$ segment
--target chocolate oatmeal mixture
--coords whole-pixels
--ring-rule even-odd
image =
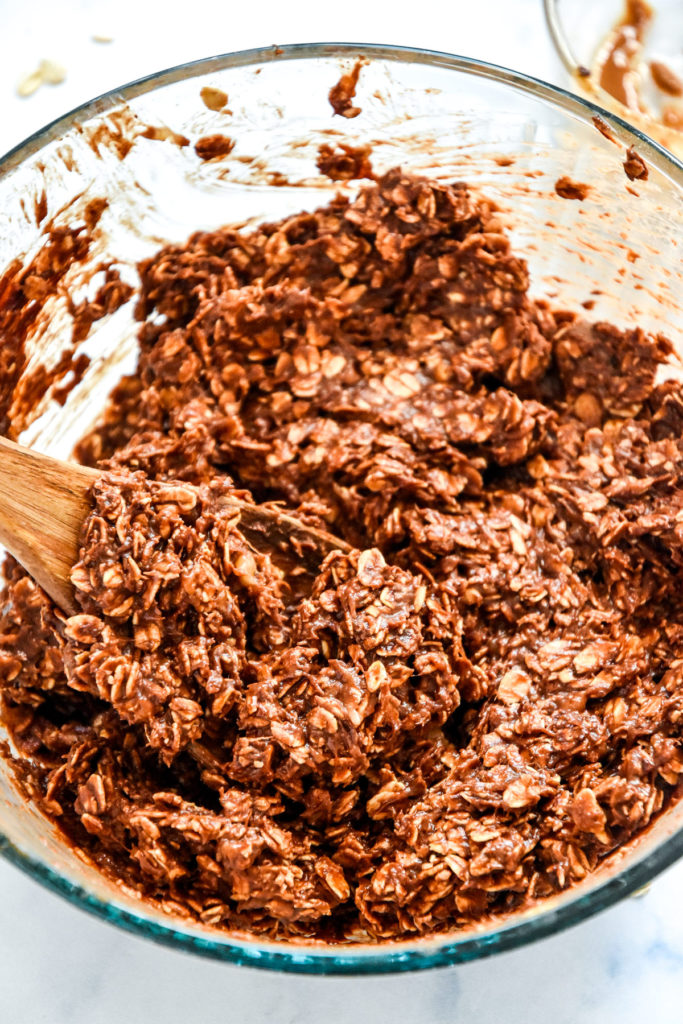
[[[672,354],[667,340],[562,313],[530,298],[527,265],[513,253],[491,207],[462,184],[440,185],[393,170],[348,199],[249,233],[224,228],[166,248],[141,266],[139,368],[117,388],[98,428],[80,443],[79,458],[102,469],[73,578],[81,613],[66,619],[16,564],[10,565],[0,635],[2,714],[17,748],[16,768],[32,798],[101,869],[168,910],[221,927],[282,937],[389,939],[461,927],[518,909],[573,884],[650,823],[679,793],[683,699],[683,390],[678,382],[655,384],[656,368]],[[314,576],[300,570],[295,556],[253,547],[224,496],[236,493],[247,500],[274,501],[353,546],[328,556]]]

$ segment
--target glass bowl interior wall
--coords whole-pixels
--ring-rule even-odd
[[[92,200],[107,200],[84,258],[70,266],[58,290],[38,311],[26,345],[27,359],[17,382],[0,381],[0,394],[14,437],[52,455],[68,458],[75,443],[100,416],[107,395],[123,374],[134,371],[137,347],[133,300],[95,324],[86,340],[72,346],[70,303],[93,295],[102,279],[102,265],[112,265],[135,287],[138,262],[167,242],[180,242],[193,232],[231,224],[249,225],[322,205],[339,192],[355,193],[360,184],[332,182],[316,169],[319,145],[370,145],[376,172],[396,166],[443,180],[465,180],[496,203],[516,249],[529,260],[533,292],[573,310],[592,302],[591,317],[681,337],[683,166],[614,117],[606,135],[595,128],[591,104],[516,74],[451,56],[384,47],[306,46],[217,57],[157,75],[104,97],[62,119],[8,155],[0,168],[0,274],[19,260],[24,267],[46,244],[55,228],[83,226]],[[424,967],[482,956],[559,929],[640,886],[683,851],[683,804],[661,819],[644,840],[577,887],[515,917],[467,931],[380,946],[267,943],[169,917],[109,882],[62,842],[57,831],[17,794],[6,762],[0,759],[0,848],[22,868],[82,906],[136,932],[191,950],[243,963],[308,972],[377,972]],[[362,60],[355,102],[362,112],[352,120],[333,115],[327,92],[357,60]],[[236,143],[230,155],[209,162],[198,159],[193,143],[211,134],[226,134]],[[647,181],[629,182],[623,170],[624,150],[634,144],[650,168]],[[563,175],[590,186],[585,202],[561,199],[554,184]],[[227,93],[227,108],[208,110],[199,93],[207,86]],[[74,360],[83,353],[90,357],[87,370],[71,390]],[[50,385],[36,389],[36,382],[61,361],[62,368]],[[69,391],[65,402],[55,397],[57,387]]]

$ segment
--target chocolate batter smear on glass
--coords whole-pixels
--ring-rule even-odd
[[[1,622],[0,671],[2,715],[14,738],[16,771],[30,797],[100,869],[169,911],[217,926],[285,938],[388,939],[463,927],[527,906],[577,882],[643,829],[678,796],[683,704],[683,387],[654,379],[673,349],[665,338],[581,319],[531,299],[526,263],[513,253],[492,208],[461,183],[445,186],[393,170],[347,199],[248,233],[227,228],[166,248],[141,266],[139,367],[116,390],[98,428],[80,443],[79,458],[102,469],[72,579],[81,613],[66,620],[18,566],[10,564]],[[221,496],[234,492],[257,501],[281,501],[289,512],[342,537],[354,550],[329,554],[315,576],[300,571],[295,558],[251,546]]]

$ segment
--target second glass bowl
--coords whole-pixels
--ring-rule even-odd
[[[679,0],[651,0],[651,15],[638,59],[639,76],[642,81],[642,106],[647,109],[636,110],[626,106],[602,87],[595,69],[596,61],[606,42],[623,20],[629,5],[620,0],[544,0],[545,15],[552,41],[576,88],[585,96],[612,111],[665,146],[679,158],[683,157],[683,130],[664,123],[662,117],[669,101],[675,104],[683,121],[683,99],[673,99],[653,86],[647,66],[652,61],[662,62],[673,71],[680,71],[683,64],[683,3]],[[616,56],[617,64],[622,56]]]

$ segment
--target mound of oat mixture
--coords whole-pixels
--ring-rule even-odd
[[[348,199],[249,233],[225,229],[166,248],[141,266],[139,372],[118,387],[99,427],[80,444],[79,458],[102,468],[73,580],[81,613],[66,619],[17,565],[11,564],[0,626],[1,714],[15,741],[15,769],[31,797],[102,870],[170,910],[227,929],[340,941],[365,935],[381,940],[466,926],[517,909],[575,883],[642,829],[678,795],[683,701],[683,389],[674,381],[655,385],[655,372],[672,352],[666,339],[585,320],[531,299],[526,264],[512,253],[492,208],[461,184],[438,185],[394,170]],[[355,550],[330,554],[315,577],[249,542],[223,496],[236,492],[255,501],[281,501],[290,512],[347,540]]]

